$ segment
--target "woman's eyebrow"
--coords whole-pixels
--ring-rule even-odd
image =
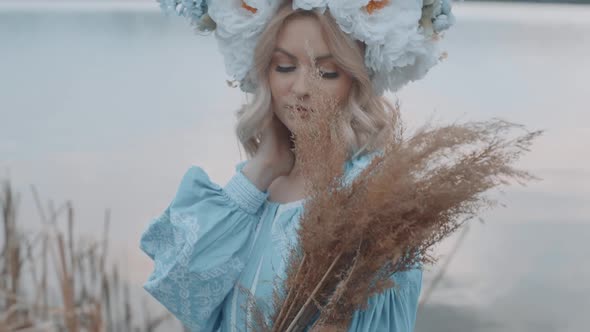
[[[275,52],[279,52],[284,54],[287,56],[291,59],[295,61],[297,60],[297,57],[294,55],[283,49],[279,47],[276,47],[274,51]],[[314,61],[316,62],[331,58],[334,57],[330,54],[325,54],[327,55],[323,55],[316,57],[315,57]]]
[[[284,54],[293,60],[297,60],[296,56],[295,56],[292,54],[281,48],[277,47],[276,47],[274,51],[275,52],[283,53]]]

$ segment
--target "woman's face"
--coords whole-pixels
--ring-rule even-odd
[[[320,23],[313,17],[293,17],[284,24],[277,37],[276,47],[273,54],[269,70],[269,81],[272,97],[273,110],[277,116],[291,132],[297,132],[293,116],[305,116],[311,105],[310,96],[322,90],[322,95],[336,100],[341,103],[347,99],[352,85],[352,79],[350,75],[339,68],[331,54],[327,44],[324,40]],[[318,69],[321,77],[312,89],[309,85],[309,79],[314,71],[314,67]]]

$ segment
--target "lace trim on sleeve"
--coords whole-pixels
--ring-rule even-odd
[[[230,180],[223,189],[226,195],[235,202],[248,213],[255,214],[267,198],[268,196],[268,192],[262,192],[238,169],[235,175]]]

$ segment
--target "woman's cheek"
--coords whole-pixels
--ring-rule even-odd
[[[288,82],[287,80],[283,78],[278,77],[274,80],[276,81],[277,93],[279,96],[279,98],[283,98],[287,95],[288,91]]]

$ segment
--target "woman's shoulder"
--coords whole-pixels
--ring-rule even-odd
[[[370,165],[372,161],[376,156],[380,156],[383,154],[383,150],[374,150],[372,151],[366,151],[355,155],[348,160],[345,165],[345,182],[348,183],[352,182],[366,167]]]
[[[247,159],[245,160],[239,161],[235,166],[235,171],[241,171],[241,170],[249,160]]]

